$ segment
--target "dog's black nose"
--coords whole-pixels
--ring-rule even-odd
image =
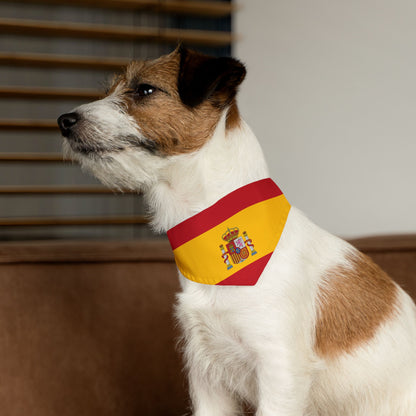
[[[73,112],[71,113],[64,114],[59,117],[57,121],[62,134],[64,137],[68,137],[74,125],[79,121],[80,117],[77,113]]]

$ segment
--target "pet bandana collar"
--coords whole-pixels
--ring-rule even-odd
[[[280,189],[271,179],[267,178],[249,184],[235,190],[218,201],[208,208],[182,222],[170,229],[167,233],[175,258],[177,266],[182,274],[187,278],[195,282],[212,285],[250,286],[256,284],[276,247],[284,228],[290,209],[290,205]]]

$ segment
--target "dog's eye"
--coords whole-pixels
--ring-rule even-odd
[[[134,95],[137,97],[146,97],[152,94],[156,91],[157,88],[152,86],[148,84],[140,84],[134,91]]]

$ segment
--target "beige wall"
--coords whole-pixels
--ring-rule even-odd
[[[318,224],[334,233],[344,236],[416,232],[416,27],[415,22],[416,2],[403,0],[362,0],[308,1],[236,0],[240,7],[235,20],[235,31],[243,38],[235,47],[234,54],[248,65],[248,77],[241,90],[240,105],[244,117],[255,131],[265,150],[273,178],[277,181],[292,203],[300,208]]]

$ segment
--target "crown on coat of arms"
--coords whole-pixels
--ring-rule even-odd
[[[228,228],[226,232],[222,235],[222,239],[227,242],[229,242],[233,240],[237,237],[239,232],[239,228],[235,227],[233,228]]]

